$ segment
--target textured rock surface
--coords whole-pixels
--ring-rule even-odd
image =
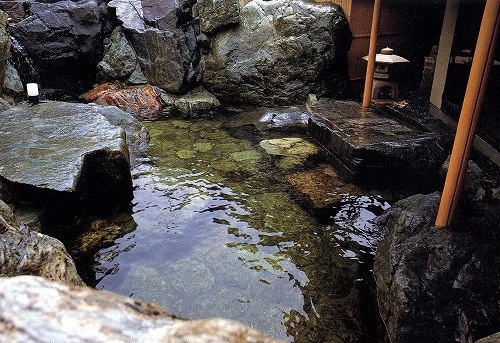
[[[54,238],[38,233],[29,229],[23,224],[18,222],[10,209],[4,202],[0,200],[0,276],[34,275],[38,276],[42,276],[51,280],[58,281],[71,285],[85,285],[77,273],[75,265],[62,243]]]
[[[188,2],[150,0],[146,1],[132,0],[134,1],[115,0],[108,2],[108,7],[113,8],[136,52],[141,68],[149,83],[171,93],[182,93],[188,90],[190,86],[201,80],[201,71],[199,63],[200,55],[196,41],[195,30],[191,22],[192,18],[188,15],[182,15],[189,9]]]
[[[500,311],[496,305],[500,299],[500,293],[498,289],[500,264],[497,229],[500,224],[498,206],[481,203],[472,203],[458,209],[456,226],[449,229],[440,229],[433,226],[439,204],[440,193],[433,193],[428,195],[416,195],[400,201],[375,220],[379,230],[389,232],[378,247],[374,267],[380,313],[385,323],[391,342],[455,342],[456,337],[460,337],[461,342],[471,342],[500,330]],[[467,206],[472,212],[466,211]]]
[[[152,86],[147,85],[128,87],[120,83],[112,82],[108,82],[97,86],[86,95],[85,100],[89,102],[94,102],[101,105],[108,106],[115,106],[141,120],[151,120],[160,119],[162,115],[163,106],[159,97]]]
[[[24,105],[15,107],[0,113],[0,121],[4,124],[0,135],[2,143],[0,157],[0,175],[11,182],[31,190],[37,189],[43,191],[60,193],[64,196],[76,197],[89,205],[110,208],[126,206],[132,198],[132,186],[125,132],[122,128],[111,124],[98,110],[103,108],[96,105],[75,104],[55,102],[47,102],[31,107]]]
[[[22,80],[26,82],[40,82],[45,89],[56,89],[61,90],[65,93],[79,94],[88,89],[95,80],[96,66],[102,55],[103,48],[102,43],[102,16],[98,0],[80,0],[76,1],[21,1],[27,10],[23,19],[19,18],[22,13],[16,5],[5,9],[9,14],[18,19],[10,25],[11,33],[32,59],[38,73],[39,79],[35,80]]]
[[[196,4],[193,8],[193,15],[199,17],[201,22],[201,31],[206,33],[213,34],[218,30],[226,27],[230,25],[238,24],[240,20],[239,12],[240,10],[240,4],[238,0],[224,0],[220,1],[216,0],[198,0]]]
[[[214,343],[279,343],[237,322],[220,319],[212,319],[193,321],[186,321],[175,317],[159,306],[103,291],[82,287],[72,288],[37,277],[24,276],[20,277],[0,279],[0,326],[1,340],[7,342],[63,342],[67,341],[90,342],[127,342]]]
[[[123,32],[121,27],[114,28],[114,30],[110,38],[110,42],[108,47],[106,47],[103,59],[99,62],[97,66],[103,75],[104,78],[113,79],[122,79],[132,74],[136,70],[137,56],[133,48]]]
[[[183,95],[177,95],[166,93],[157,87],[153,87],[149,85],[131,86],[126,86],[122,83],[118,82],[107,82],[98,85],[84,96],[86,101],[108,106],[116,106],[141,120],[157,120],[169,116],[199,116],[210,113],[221,105],[219,101],[211,94],[201,87],[199,87]]]
[[[5,77],[7,65],[7,61],[9,54],[11,43],[10,45],[8,26],[8,16],[6,12],[0,11],[0,85],[4,84]],[[0,94],[1,92],[1,86],[0,88]]]
[[[325,98],[320,100],[310,111],[308,130],[310,137],[332,154],[356,181],[372,185],[397,186],[412,186],[418,189],[431,186],[433,180],[439,180],[439,169],[450,153],[453,135],[440,121],[430,118],[418,118],[421,121],[389,115],[376,109],[363,110],[359,103],[351,101],[337,101]]]
[[[289,183],[293,186],[300,192],[307,195],[316,208],[325,208],[340,202],[341,201],[361,195],[361,190],[354,185],[343,182],[334,169],[329,166],[322,166],[312,170],[286,175],[285,177]]]
[[[345,90],[346,72],[346,56],[350,46],[351,36],[347,21],[343,13],[337,5],[324,3],[308,3],[294,0],[276,1],[255,0],[248,3],[240,11],[240,21],[238,26],[218,33],[214,40],[211,53],[207,56],[203,81],[206,88],[222,100],[238,101],[263,105],[286,105],[304,103],[308,93],[329,94],[337,96]]]

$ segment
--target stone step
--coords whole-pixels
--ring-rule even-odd
[[[326,149],[332,157],[334,162],[342,167],[345,175],[360,183],[364,183],[388,186],[395,185],[407,185],[421,182],[426,183],[437,180],[440,167],[446,159],[451,150],[453,135],[447,128],[435,119],[422,116],[418,117],[398,111],[385,111],[375,108],[363,109],[359,102],[349,101],[339,101],[331,99],[321,99],[313,106],[309,106],[310,117],[308,123],[308,132],[311,138]]]

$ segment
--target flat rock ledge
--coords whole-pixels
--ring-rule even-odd
[[[397,116],[373,108],[363,109],[360,103],[352,101],[340,101],[324,97],[308,108],[310,112],[308,127],[308,132],[311,138],[326,149],[343,168],[348,176],[361,183],[396,185],[427,184],[434,180],[438,180],[439,169],[449,154],[453,137],[449,130],[432,118],[414,118],[402,114]]]
[[[12,278],[0,278],[0,341],[5,342],[41,343],[46,342],[129,342],[138,343],[142,342],[199,343],[275,343],[282,342],[270,339],[252,329],[234,321],[221,319],[212,319],[189,321],[178,318],[159,306],[104,291],[100,291],[85,287],[71,287],[39,277],[27,276],[21,276]]]
[[[96,105],[64,103],[60,102],[46,102],[34,106],[20,105],[0,113],[1,128],[0,133],[0,177],[20,187],[20,193],[33,192],[44,198],[48,195],[60,195],[71,200],[83,200],[82,205],[92,204],[95,208],[108,208],[113,209],[128,206],[133,196],[126,131],[118,125],[130,123],[112,111],[119,111],[125,115],[128,115],[114,107],[104,107]],[[129,135],[129,141],[141,150],[141,137],[147,134],[137,129]],[[108,120],[103,114],[110,115]]]
[[[463,343],[475,342],[479,339],[500,331],[500,312],[498,305],[500,298],[500,248],[498,244],[499,237],[500,215],[498,203],[477,202],[465,203],[458,209],[454,225],[448,229],[441,229],[434,226],[441,194],[437,192],[426,195],[418,194],[400,201],[374,220],[378,230],[388,233],[378,246],[374,266],[374,272],[377,288],[377,297],[381,316],[387,330],[391,343],[423,342],[430,343],[450,343],[459,341]]]

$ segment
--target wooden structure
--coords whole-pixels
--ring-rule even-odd
[[[454,147],[451,156],[449,168],[436,221],[436,227],[446,227],[451,224],[460,193],[467,168],[470,154],[474,141],[477,126],[485,95],[490,72],[494,59],[500,26],[500,2],[496,0],[487,0],[474,54],[471,67],[470,74],[458,124]]]
[[[496,48],[500,29],[500,2],[496,0],[479,0],[474,3],[460,0],[444,0],[446,4],[439,43],[439,48],[430,99],[431,105],[439,111],[448,103],[453,102],[446,98],[446,84],[448,83],[453,90],[461,87],[448,75],[450,66],[457,63],[453,56],[458,51],[465,52],[465,64],[470,66],[467,70],[468,79],[464,88],[464,94],[459,94],[455,98],[460,113],[456,137],[449,168],[436,221],[436,227],[446,227],[451,225],[454,213],[460,194],[472,147],[475,141],[482,151],[487,156],[500,166],[500,155],[497,150],[484,145],[476,134],[479,118],[487,91],[491,68],[494,63],[498,53]],[[354,38],[349,57],[350,79],[354,82],[366,75],[363,108],[370,105],[374,59],[374,52],[381,44],[398,48],[398,44],[407,42],[410,36],[406,30],[411,20],[405,16],[408,12],[397,6],[397,2],[377,0],[329,0],[342,6],[350,23]],[[472,4],[475,9],[479,8],[481,12],[481,20],[473,20],[474,13],[465,7]],[[472,38],[456,37],[455,29],[466,27],[466,31]],[[457,46],[464,41],[471,45],[473,41],[478,41],[474,48],[460,50]],[[471,34],[470,23],[480,22],[480,32]],[[361,65],[359,57],[369,51],[368,66]],[[461,5],[464,20],[461,24],[457,24]],[[399,2],[405,5],[409,2]],[[446,121],[450,122],[446,118],[440,117]],[[367,40],[371,40],[369,46]]]
[[[415,14],[415,6],[409,6],[407,1],[387,1],[381,0],[380,19],[377,38],[376,51],[380,52],[381,48],[390,47],[394,49],[395,54],[402,56],[412,61],[414,55],[415,45],[412,38],[415,34],[416,25],[415,20],[421,20]],[[361,92],[365,81],[367,62],[361,58],[368,54],[372,27],[371,25],[375,0],[326,0],[341,6],[348,20],[353,35],[353,39],[348,56],[349,70],[349,75],[354,91]],[[430,52],[425,50],[424,54]]]

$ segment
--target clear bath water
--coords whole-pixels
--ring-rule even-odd
[[[286,175],[329,166],[327,156],[320,154],[312,158],[270,155],[259,144],[264,139],[286,137],[302,138],[311,143],[303,129],[277,130],[260,121],[263,111],[237,110],[203,119],[174,119],[144,123],[151,135],[149,151],[151,161],[134,169],[133,225],[111,246],[100,250],[95,256],[96,287],[161,305],[176,315],[191,319],[219,317],[237,320],[271,337],[291,342],[365,342],[376,341],[373,331],[376,314],[369,293],[374,242],[377,237],[370,220],[390,205],[382,196],[372,191],[359,191],[354,194],[341,193],[338,202],[322,209],[321,217],[307,205],[308,198],[294,188],[287,180]]]

